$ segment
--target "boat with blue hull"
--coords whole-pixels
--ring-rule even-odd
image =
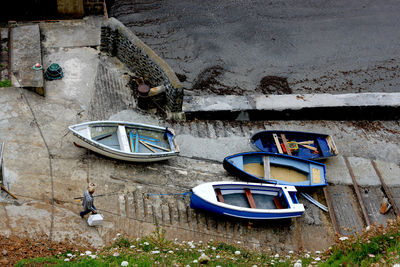
[[[339,152],[331,136],[324,134],[306,132],[290,131],[261,131],[254,134],[249,140],[252,146],[259,151],[291,155],[306,159],[317,160],[324,159],[330,157],[337,156]]]
[[[192,190],[190,206],[195,209],[199,209],[214,213],[238,218],[255,220],[278,219],[283,219],[297,217],[301,216],[304,212],[304,206],[298,202],[296,195],[296,188],[292,186],[288,186],[267,184],[239,182],[233,182],[222,181],[214,182],[204,183],[193,188]]]
[[[175,136],[172,130],[167,128],[156,126],[138,123],[115,121],[93,121],[70,126],[69,129],[73,134],[74,143],[78,146],[87,148],[97,153],[116,159],[135,162],[151,162],[155,161],[166,160],[179,155],[179,149],[174,138]]]
[[[327,184],[325,165],[322,163],[287,155],[264,152],[247,152],[233,155],[226,157],[223,162],[224,168],[231,174],[253,182],[272,183],[284,185],[289,185],[306,188],[326,186]]]

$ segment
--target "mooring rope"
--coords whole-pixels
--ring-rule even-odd
[[[189,191],[188,192],[180,193],[147,193],[147,196],[155,196],[170,195],[182,195],[183,200],[186,196],[187,195],[191,194],[193,192]]]

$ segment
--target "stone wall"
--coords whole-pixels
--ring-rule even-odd
[[[104,11],[104,0],[57,0],[57,10],[59,14],[65,16],[80,17],[92,15],[103,15]]]
[[[131,71],[136,73],[150,83],[150,87],[164,85],[166,89],[166,105],[167,111],[173,113],[182,111],[183,95],[183,88],[177,77],[171,68],[156,54],[146,45],[131,31],[115,18],[110,18],[103,23],[101,31],[101,51],[116,57],[128,67]]]

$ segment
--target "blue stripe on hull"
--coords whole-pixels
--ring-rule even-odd
[[[280,219],[296,217],[302,216],[303,212],[297,212],[275,213],[257,213],[241,211],[236,210],[217,206],[210,203],[197,196],[196,194],[192,193],[191,196],[191,200],[190,207],[194,209],[200,209],[222,215],[226,215],[234,217],[249,219]]]

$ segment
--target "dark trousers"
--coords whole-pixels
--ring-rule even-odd
[[[93,215],[94,213],[92,210],[88,209],[86,210],[85,210],[81,212],[80,213],[81,218],[82,217],[91,212],[92,212]],[[95,210],[97,210],[95,206],[91,207]]]

